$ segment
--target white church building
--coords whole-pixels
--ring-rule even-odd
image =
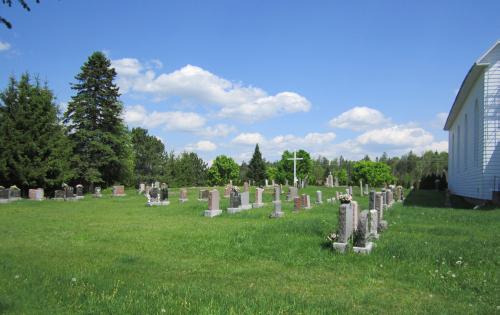
[[[500,198],[500,39],[483,55],[474,63],[464,79],[445,123],[444,130],[449,131],[448,187],[452,194],[482,200],[491,200]]]

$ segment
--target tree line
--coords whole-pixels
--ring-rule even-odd
[[[118,88],[114,82],[116,75],[109,59],[102,52],[95,52],[84,63],[71,86],[74,93],[63,114],[55,103],[56,98],[46,83],[26,72],[18,79],[11,77],[6,88],[0,94],[0,186],[16,185],[25,192],[30,188],[41,187],[50,192],[60,187],[62,183],[82,184],[91,192],[94,186],[106,187],[118,183],[134,186],[141,182],[163,181],[174,187],[186,186],[224,185],[231,181],[238,183],[251,180],[257,185],[263,185],[266,179],[280,183],[293,183],[293,152],[284,151],[280,160],[273,162],[265,161],[257,144],[250,162],[238,164],[230,157],[222,155],[215,158],[210,167],[194,152],[183,152],[176,155],[173,151],[168,152],[163,142],[143,128],[127,129],[122,117],[123,109]],[[427,152],[419,156],[411,152],[400,157],[389,158],[386,153],[372,162],[367,155],[362,161],[351,161],[341,157],[331,160],[324,157],[313,159],[306,150],[297,150],[297,178],[310,184],[322,184],[330,172],[342,185],[357,184],[360,179],[372,186],[377,186],[386,183],[396,183],[409,187],[420,179],[432,176],[441,176],[447,168],[447,153]]]

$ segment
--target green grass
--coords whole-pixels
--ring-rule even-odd
[[[111,198],[106,191],[102,199],[87,198],[77,202],[46,201],[38,202],[26,200],[0,206],[0,313],[11,314],[329,314],[357,313],[362,314],[500,314],[500,239],[500,209],[480,211],[397,204],[385,214],[390,228],[382,234],[374,251],[368,256],[334,254],[325,242],[325,236],[337,227],[338,204],[324,204],[299,213],[291,213],[292,203],[283,202],[285,217],[281,219],[269,219],[271,190],[265,192],[266,207],[232,215],[225,214],[211,219],[200,215],[207,207],[207,202],[197,202],[197,189],[189,189],[189,203],[178,204],[178,190],[171,192],[171,204],[167,207],[145,207],[145,198],[130,190],[124,198]],[[413,195],[413,204],[441,196],[435,192],[418,192],[419,196]],[[324,199],[335,195],[335,190],[322,187]],[[367,208],[367,198],[357,197],[362,209]],[[314,199],[315,186],[305,189]],[[221,209],[226,209],[228,201],[223,197]]]

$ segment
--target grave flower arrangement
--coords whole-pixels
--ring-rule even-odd
[[[338,198],[339,202],[343,204],[347,204],[351,202],[352,200],[352,196],[348,194],[340,194]]]

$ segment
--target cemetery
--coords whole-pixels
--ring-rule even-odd
[[[468,2],[323,1],[319,3],[259,1],[157,1],[151,2],[2,0],[0,18],[0,166],[0,314],[448,314],[500,314],[500,41],[498,37],[500,4],[491,0]]]

